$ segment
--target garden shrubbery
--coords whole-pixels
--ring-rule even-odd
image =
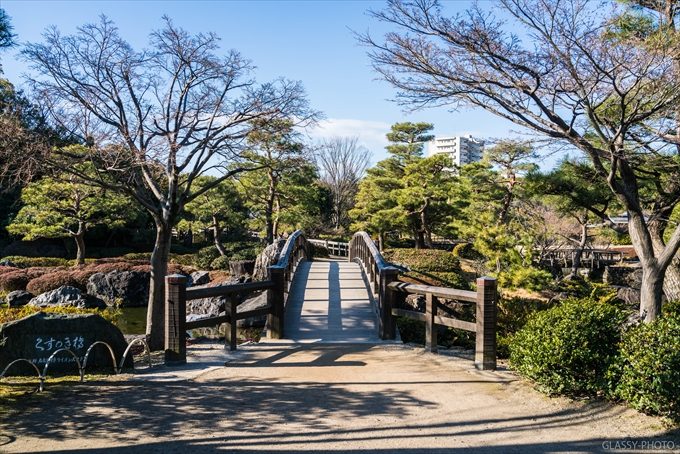
[[[460,264],[458,259],[450,252],[442,250],[432,249],[389,249],[383,252],[383,255],[387,261],[395,263],[411,268],[412,270],[429,272],[430,271],[451,272],[460,271]]]
[[[562,394],[574,396],[604,396],[625,401],[635,408],[644,412],[668,417],[680,422],[680,303],[669,303],[665,305],[662,315],[651,323],[644,323],[624,328],[629,313],[607,301],[587,298],[567,300],[547,310],[533,313],[524,327],[510,339],[510,364],[520,374],[536,382],[540,389],[550,394]],[[503,311],[499,309],[499,325]]]
[[[14,256],[7,256],[2,258],[13,263],[20,268],[39,267],[46,267],[69,266],[73,265],[75,261],[62,258],[48,257],[36,257]]]
[[[618,357],[618,345],[621,339],[623,322],[628,314],[613,304],[589,299],[569,299],[550,309],[538,312],[531,316],[525,326],[512,337],[510,359],[511,365],[524,376],[537,382],[541,389],[551,394],[586,395],[594,395],[611,390],[610,369]]]
[[[619,367],[620,380],[616,390],[617,397],[628,402],[635,408],[645,412],[667,416],[680,422],[680,303],[666,304],[661,317],[648,324],[642,324],[633,328],[625,334],[621,347],[621,355]]]
[[[75,277],[73,271],[62,270],[44,274],[29,281],[24,289],[32,294],[37,295],[53,290],[65,285],[79,288],[81,290],[86,291],[86,284],[84,287]]]
[[[553,281],[553,277],[550,272],[530,266],[514,266],[498,274],[498,286],[508,288],[521,288],[534,291],[540,291],[550,287]]]

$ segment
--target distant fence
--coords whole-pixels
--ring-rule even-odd
[[[341,242],[333,241],[322,239],[308,239],[307,241],[315,246],[323,247],[326,248],[331,256],[342,257],[348,257],[349,253],[349,243],[345,242]]]

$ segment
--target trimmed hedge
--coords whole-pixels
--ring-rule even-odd
[[[625,335],[621,345],[620,380],[615,394],[637,409],[648,413],[666,416],[676,421],[680,421],[680,303],[667,304],[661,316],[653,322],[636,326]]]
[[[68,266],[73,265],[74,261],[62,258],[46,257],[36,257],[14,256],[3,257],[3,260],[7,260],[22,268],[37,267],[45,267]]]
[[[75,279],[73,271],[57,271],[55,272],[46,273],[29,281],[26,286],[26,290],[34,295],[38,295],[58,288],[65,285],[79,288],[81,290],[86,290],[86,286],[83,286],[82,283]]]
[[[616,362],[618,354],[618,345],[621,339],[621,327],[627,316],[626,312],[611,304],[588,299],[582,300],[571,299],[545,311],[538,312],[531,316],[525,326],[513,336],[510,346],[510,365],[524,376],[536,382],[542,390],[550,394],[585,395],[593,395],[612,390],[611,366]]]
[[[451,252],[433,249],[387,249],[383,254],[386,260],[406,266],[416,271],[428,271],[451,272],[460,271],[460,265],[459,261]]]
[[[84,309],[76,307],[64,306],[54,306],[42,308],[27,306],[16,308],[0,308],[0,325],[11,321],[18,320],[38,312],[73,315],[84,314],[97,314],[109,321],[114,321],[116,317],[120,315],[119,311],[111,308],[107,308],[103,310],[93,309]]]

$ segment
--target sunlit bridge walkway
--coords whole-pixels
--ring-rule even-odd
[[[302,262],[297,269],[290,291],[286,308],[284,332],[287,339],[299,342],[310,342],[377,343],[381,340],[377,337],[376,318],[367,287],[362,276],[361,268],[357,263],[329,259]]]

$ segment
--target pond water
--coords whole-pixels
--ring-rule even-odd
[[[119,308],[120,314],[113,322],[122,332],[124,334],[145,334],[146,320],[147,307],[127,307],[125,308]]]

